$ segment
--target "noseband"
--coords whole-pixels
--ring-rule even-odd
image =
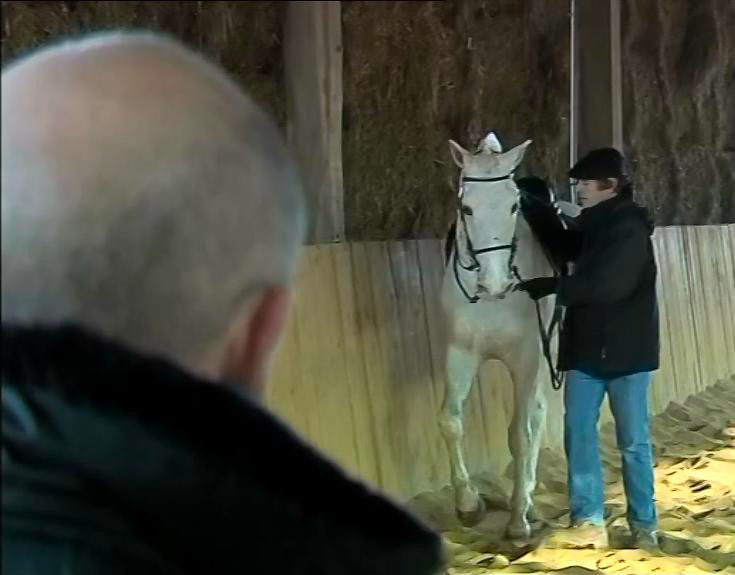
[[[498,251],[509,250],[508,269],[519,282],[520,280],[517,268],[514,264],[516,249],[516,240],[515,231],[510,243],[487,247],[475,250],[469,231],[464,211],[460,205],[459,213],[460,221],[464,231],[467,247],[472,262],[468,265],[463,264],[459,257],[459,242],[456,242],[453,260],[453,269],[456,283],[469,303],[476,303],[480,298],[478,294],[470,295],[460,278],[459,269],[472,272],[479,272],[481,265],[477,256]],[[459,197],[460,201],[464,193],[464,183],[483,183],[510,180],[513,176],[512,172],[504,176],[483,178],[471,177],[461,177]],[[513,206],[512,213],[514,217],[519,208],[518,203]]]

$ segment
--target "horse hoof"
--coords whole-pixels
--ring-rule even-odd
[[[476,509],[469,511],[463,511],[457,508],[457,516],[461,523],[465,527],[472,527],[478,524],[482,520],[486,513],[486,506],[482,498],[478,498],[478,503]]]
[[[528,509],[530,510],[527,512],[527,516],[530,523],[534,523],[541,522],[543,521],[543,517],[540,515],[535,506]]]
[[[529,540],[531,536],[531,530],[529,524],[517,524],[515,525],[509,525],[506,529],[506,537],[510,540],[514,541],[525,542]]]

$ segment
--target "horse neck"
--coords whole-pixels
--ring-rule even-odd
[[[516,253],[514,262],[518,269],[520,276],[524,279],[553,275],[553,271],[540,244],[539,244],[528,223],[525,219],[522,214],[519,214],[516,221],[515,238],[516,236]]]

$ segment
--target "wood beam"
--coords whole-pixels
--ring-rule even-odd
[[[341,142],[342,122],[342,61],[341,6],[339,1],[290,1],[287,6],[284,30],[284,49],[287,110],[287,139],[300,167],[306,189],[311,219],[308,243],[338,242],[344,240],[343,183]]]
[[[611,99],[612,140],[613,146],[622,152],[624,143],[623,140],[623,117],[622,94],[622,73],[621,50],[621,0],[610,0],[611,22],[610,40],[611,44]]]
[[[621,69],[621,41],[620,0],[572,0],[573,52],[573,96],[572,123],[574,148],[571,161],[593,148],[612,146],[622,150],[623,140]]]

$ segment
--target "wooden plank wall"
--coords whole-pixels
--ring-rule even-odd
[[[443,370],[444,336],[438,300],[443,271],[442,244],[437,240],[319,245],[306,247],[297,281],[297,297],[294,312],[277,362],[268,396],[269,405],[310,441],[325,451],[352,473],[397,498],[406,499],[425,490],[440,488],[449,482],[448,456],[436,423],[446,385]],[[666,227],[656,231],[655,242],[660,270],[658,290],[661,306],[662,364],[651,393],[653,409],[659,413],[671,400],[680,401],[735,372],[735,226]],[[466,413],[466,443],[468,462],[472,472],[490,471],[502,473],[510,459],[506,433],[512,413],[513,395],[509,378],[501,364],[485,365],[468,401]],[[561,449],[562,395],[546,386],[550,404],[545,446]]]

